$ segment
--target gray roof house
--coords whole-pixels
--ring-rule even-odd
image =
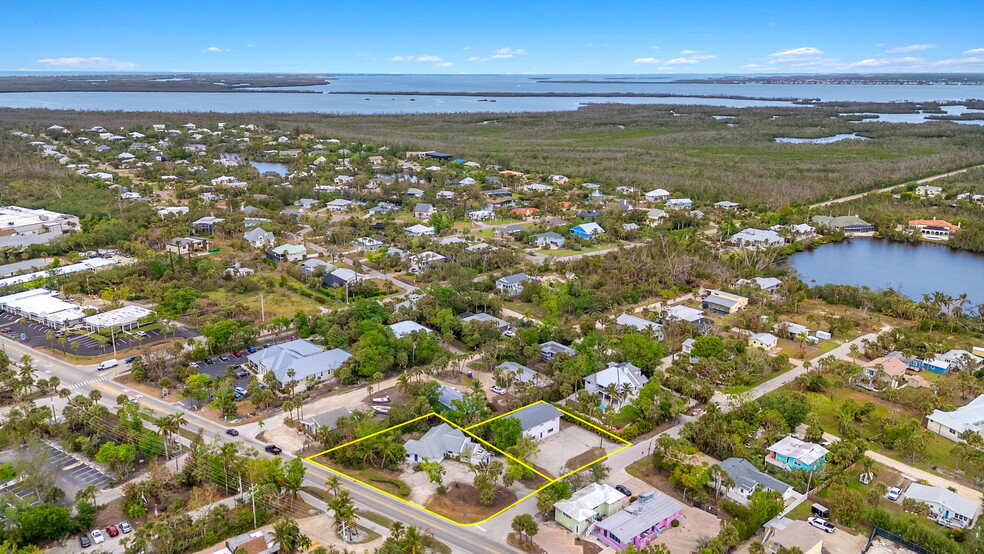
[[[270,247],[277,243],[274,233],[265,230],[259,227],[256,227],[244,233],[243,237],[249,244],[255,248],[265,248]]]
[[[500,318],[484,313],[480,313],[474,314],[468,313],[459,315],[463,322],[473,323],[471,322],[493,322],[500,330],[505,331],[510,328],[510,324],[506,321]]]
[[[536,440],[542,440],[556,434],[560,431],[560,420],[562,413],[554,406],[545,402],[539,402],[513,413],[509,417],[519,420],[522,427],[523,435]]]
[[[636,397],[640,389],[648,382],[648,378],[643,374],[641,369],[628,362],[609,362],[606,368],[598,372],[585,377],[584,389],[589,392],[600,395],[612,405],[621,405]],[[623,398],[613,398],[605,391],[610,385],[625,394]]]
[[[790,497],[794,491],[793,487],[759,470],[746,459],[733,457],[720,462],[719,466],[733,481],[734,485],[729,487],[721,486],[728,497],[735,501],[744,505],[748,504],[751,494],[759,487],[780,493],[784,501]]]
[[[522,291],[523,285],[521,284],[531,279],[526,273],[519,273],[496,279],[496,287],[501,293],[510,295],[517,294]]]
[[[965,498],[945,488],[917,483],[911,483],[905,493],[905,498],[925,503],[930,507],[931,517],[936,520],[938,524],[949,527],[966,528],[972,527],[980,512],[981,508],[979,503]]]
[[[406,452],[406,461],[413,463],[425,461],[440,462],[447,458],[455,458],[473,464],[487,463],[491,457],[490,453],[474,441],[461,430],[453,427],[446,423],[442,423],[438,426],[431,428],[419,439],[410,439],[404,445]]]
[[[416,332],[432,333],[432,330],[412,320],[407,320],[389,325],[390,328],[398,339]]]
[[[566,238],[558,233],[554,232],[545,232],[543,233],[535,234],[533,237],[535,244],[540,247],[550,247],[555,246],[559,248],[563,246],[566,240]]]
[[[569,356],[573,356],[577,353],[575,349],[569,347],[554,341],[547,341],[547,342],[540,344],[541,358],[546,361],[554,358],[559,354],[563,354]]]
[[[286,383],[292,379],[304,384],[308,378],[319,381],[329,378],[333,375],[334,371],[352,356],[347,351],[340,349],[327,350],[307,340],[299,339],[274,345],[251,354],[247,357],[248,362],[256,368],[259,373],[272,372],[281,383]]]
[[[360,279],[359,274],[350,269],[344,268],[338,268],[325,274],[322,280],[323,285],[326,287],[340,286],[341,287]]]
[[[644,549],[649,543],[672,525],[672,521],[680,518],[683,505],[667,495],[659,492],[643,493],[639,499],[622,510],[597,523],[596,527],[599,540],[609,546],[624,550],[625,545],[632,544],[638,549]]]
[[[339,407],[329,411],[321,413],[305,419],[300,422],[305,428],[306,433],[312,438],[316,438],[318,431],[321,427],[326,427],[329,429],[334,429],[339,418],[351,416],[351,412],[347,409],[343,407]]]
[[[664,335],[662,331],[662,325],[631,314],[620,314],[614,322],[618,325],[632,327],[641,332],[651,330],[655,338],[660,341],[664,339]]]
[[[306,275],[314,275],[318,270],[318,268],[324,268],[323,273],[329,273],[337,269],[337,267],[320,259],[312,258],[304,261],[299,266],[301,272]]]
[[[553,382],[539,373],[521,364],[511,361],[507,361],[500,364],[495,368],[507,374],[512,374],[515,381],[529,384],[535,387],[541,387],[549,385]]]

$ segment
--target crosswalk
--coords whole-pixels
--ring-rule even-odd
[[[95,383],[109,381],[112,377],[112,375],[105,375],[105,376],[94,378],[78,383],[66,387],[70,390],[75,390]]]

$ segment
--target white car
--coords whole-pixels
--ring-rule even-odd
[[[817,517],[808,517],[808,523],[812,526],[821,530],[828,533],[834,533],[836,529],[834,525],[828,522],[826,519]]]
[[[378,397],[372,398],[372,402],[375,403],[382,404],[389,403],[390,401],[390,397],[386,396],[380,396],[382,397]]]
[[[497,385],[493,386],[492,386],[490,390],[494,393],[499,394],[504,394],[506,393],[506,389]]]
[[[504,332],[503,331],[503,336],[508,337],[515,337],[516,335],[516,333],[514,331],[508,330]]]
[[[898,501],[902,493],[902,489],[896,486],[890,488],[886,496],[890,501]]]
[[[105,538],[103,534],[100,530],[96,529],[91,532],[92,539],[94,544],[99,544],[104,542]]]

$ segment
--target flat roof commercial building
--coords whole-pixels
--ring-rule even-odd
[[[153,315],[155,312],[139,306],[131,305],[86,317],[83,319],[83,323],[91,329],[95,331],[106,329],[118,329],[122,331],[130,330],[138,327],[144,324],[140,321]]]
[[[69,327],[81,323],[85,315],[81,307],[63,300],[56,297],[57,292],[41,288],[27,290],[13,294],[0,297],[0,309],[52,327]]]

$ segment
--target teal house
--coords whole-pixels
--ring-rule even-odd
[[[821,445],[802,441],[792,436],[788,436],[768,448],[768,455],[764,461],[787,470],[803,470],[812,472],[821,468],[829,451]]]
[[[597,520],[611,515],[621,510],[627,497],[609,485],[605,484],[592,483],[582,489],[574,493],[570,499],[559,501],[554,504],[555,514],[555,520],[576,535],[581,536]]]

